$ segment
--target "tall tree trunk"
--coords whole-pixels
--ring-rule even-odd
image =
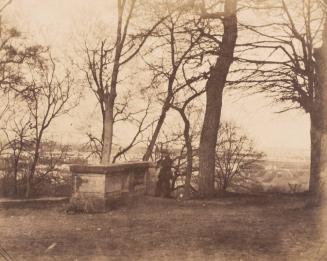
[[[324,77],[325,79],[322,94],[322,108],[321,112],[322,116],[322,127],[321,136],[320,155],[320,183],[321,197],[323,197],[326,201],[327,199],[327,83],[326,79],[327,73],[326,67],[327,63],[327,54],[325,57],[325,65],[324,69],[325,69]]]
[[[320,151],[318,160],[319,160],[319,171],[316,175],[316,178],[320,183],[313,188],[316,190],[312,191],[319,196],[319,199],[323,198],[326,199],[327,197],[327,16],[325,16],[325,20],[324,27],[322,35],[322,46],[316,50],[315,55],[317,66],[316,65],[317,81],[317,86],[316,95],[318,95],[318,110],[320,121],[321,128],[320,137]],[[327,4],[327,0],[324,0],[325,4]]]
[[[30,197],[32,189],[33,180],[35,173],[37,164],[39,159],[40,147],[41,143],[40,143],[42,136],[40,136],[37,140],[35,147],[34,155],[32,163],[29,171],[27,176],[26,185],[25,197],[28,198]]]
[[[190,123],[186,116],[184,112],[181,113],[184,123],[184,134],[183,132],[186,148],[187,165],[186,168],[186,177],[185,181],[184,190],[185,199],[186,199],[190,198],[191,194],[191,183],[193,164],[193,154],[192,141],[190,135]]]
[[[117,84],[120,67],[120,61],[123,47],[127,31],[126,32],[128,25],[126,24],[125,30],[124,34],[122,31],[123,17],[124,8],[125,4],[118,0],[118,19],[116,41],[115,54],[112,71],[110,85],[110,91],[105,93],[104,102],[105,100],[105,107],[103,131],[103,145],[101,159],[101,164],[111,164],[111,156],[113,136],[114,114],[114,109],[115,101],[117,94]],[[134,6],[135,2],[134,0],[131,6]]]
[[[105,109],[104,109],[100,112],[102,112],[102,126],[101,141],[101,145],[100,158],[100,162],[102,162],[104,143],[105,126],[106,119],[105,118],[106,112],[105,114]]]
[[[320,59],[318,61],[318,68],[317,72],[318,76],[318,87],[320,94],[320,111],[319,111],[321,119],[320,153],[319,172],[319,182],[320,188],[319,186],[320,197],[327,199],[327,17],[326,19],[324,29],[323,40],[323,44],[319,51],[320,55]]]
[[[117,32],[117,43],[113,68],[110,88],[110,92],[106,93],[104,98],[105,102],[105,110],[103,130],[103,145],[101,159],[101,164],[111,164],[111,156],[113,136],[114,114],[114,110],[115,100],[117,96],[117,85],[118,77],[120,66],[120,60],[123,43],[121,40],[121,29],[122,9],[119,12],[119,20]]]
[[[110,96],[106,104],[104,119],[103,132],[103,143],[101,160],[101,164],[108,164],[110,163],[112,147],[113,135],[114,115],[114,104],[115,98]]]
[[[207,89],[206,96],[207,100],[205,116],[200,139],[199,156],[199,169],[200,173],[199,186],[199,190],[200,196],[205,197],[212,197],[214,194],[214,184],[215,162],[215,157],[216,145],[222,105],[223,87],[217,88],[217,83],[212,80],[207,82]]]
[[[31,181],[32,183],[30,173],[27,174],[26,185],[25,198],[29,198],[31,193]]]
[[[309,190],[311,193],[315,193],[319,191],[319,183],[320,161],[320,156],[321,134],[321,123],[318,115],[316,115],[317,113],[310,113],[310,120],[311,124],[310,133],[311,144],[310,167],[310,173]],[[321,112],[318,112],[319,115],[320,113]]]
[[[236,14],[237,0],[225,0],[223,23],[224,27],[224,33],[220,47],[220,52],[215,65],[211,69],[209,78],[206,84],[206,95],[207,101],[205,115],[200,139],[199,158],[199,172],[200,177],[199,184],[199,194],[203,197],[212,197],[214,194],[214,183],[215,161],[215,156],[217,137],[220,120],[222,104],[222,96],[230,66],[233,61],[233,57],[237,36],[237,18]]]
[[[13,196],[18,196],[17,179],[19,159],[20,157],[20,152],[19,154],[15,156],[13,170],[13,182],[14,180],[13,189]]]

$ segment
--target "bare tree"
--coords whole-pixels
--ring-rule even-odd
[[[191,181],[193,169],[193,147],[192,142],[191,127],[191,123],[189,117],[186,112],[187,108],[191,103],[195,99],[205,92],[204,90],[198,92],[193,89],[194,93],[190,96],[185,99],[186,100],[177,104],[172,104],[171,107],[179,113],[182,119],[184,124],[184,128],[183,133],[185,143],[186,151],[186,163],[187,161],[185,177],[186,176],[184,187],[184,192],[185,198],[189,198],[190,197],[191,189]]]
[[[162,18],[157,21],[149,28],[138,33],[131,33],[131,22],[134,18],[138,2],[137,0],[117,0],[117,26],[116,30],[115,41],[110,47],[106,47],[106,41],[101,41],[100,49],[90,50],[87,46],[86,51],[88,59],[88,70],[86,74],[88,81],[100,104],[103,120],[103,126],[102,137],[103,143],[101,157],[101,164],[109,164],[111,160],[111,153],[113,141],[113,131],[115,112],[115,103],[117,95],[117,88],[119,80],[119,75],[123,66],[132,60],[139,52],[148,38],[156,28],[165,18]]]
[[[128,125],[131,130],[135,130],[134,134],[131,138],[127,145],[122,147],[119,143],[113,143],[113,150],[114,152],[116,147],[119,147],[118,151],[113,154],[111,163],[115,163],[120,157],[125,157],[128,152],[137,145],[144,142],[144,135],[152,126],[157,120],[156,119],[149,121],[150,110],[151,108],[152,102],[150,98],[138,97],[129,90],[128,93],[122,96],[115,102],[114,125],[116,126],[120,124],[124,126]],[[89,139],[85,146],[90,149],[90,153],[89,157],[93,155],[100,159],[102,155],[103,139],[96,136],[89,132],[88,131],[87,135]],[[136,100],[139,103],[146,103],[145,108],[136,108]]]
[[[1,91],[8,91],[13,89],[18,90],[23,81],[24,76],[23,69],[26,65],[30,63],[34,63],[38,59],[40,59],[40,54],[45,52],[46,48],[42,47],[39,45],[34,45],[26,46],[26,41],[21,34],[15,27],[11,27],[7,25],[0,20],[0,87]]]
[[[61,185],[65,187],[69,186],[69,191],[71,187],[69,182],[70,176],[65,175],[60,167],[61,164],[67,159],[67,155],[69,150],[69,146],[67,145],[58,144],[53,141],[44,139],[41,146],[40,153],[40,165],[36,169],[34,178],[33,183],[33,187],[34,193],[39,194],[44,194],[48,195],[52,193],[55,194],[57,193],[56,189]],[[57,191],[61,193],[65,193],[65,191]],[[64,182],[65,184],[61,184]]]
[[[125,147],[121,147],[119,151],[114,155],[112,162],[114,163],[119,157],[124,156],[131,149],[137,145],[144,142],[144,139],[143,134],[153,125],[156,120],[149,122],[146,121],[149,115],[149,112],[151,104],[151,100],[149,99],[147,103],[147,106],[143,112],[143,110],[136,113],[133,113],[126,115],[126,118],[122,118],[121,120],[129,122],[135,126],[136,130],[133,137],[130,141]],[[143,114],[140,119],[138,119],[137,114],[141,114],[139,113],[143,113]],[[132,99],[131,96],[130,99]]]
[[[320,174],[322,155],[321,144],[324,131],[323,123],[326,116],[324,112],[325,104],[323,100],[324,90],[322,86],[323,78],[321,78],[323,65],[323,60],[321,60],[323,47],[319,48],[322,42],[322,33],[325,16],[322,1],[314,0],[303,0],[293,1],[282,0],[274,2],[274,8],[267,10],[265,6],[257,12],[272,13],[275,17],[275,21],[271,22],[261,23],[254,25],[242,25],[249,30],[253,32],[259,37],[258,41],[244,43],[239,45],[242,51],[241,55],[236,58],[239,62],[246,64],[243,70],[243,75],[232,83],[254,90],[258,90],[265,93],[269,96],[274,98],[276,102],[281,102],[286,104],[285,108],[279,112],[283,112],[296,109],[301,109],[310,115],[311,161],[309,190],[314,193],[319,191],[320,183]],[[254,53],[263,53],[263,58],[254,58]]]
[[[65,114],[76,105],[68,103],[72,95],[73,79],[69,71],[66,70],[63,77],[59,77],[57,65],[50,54],[47,63],[39,63],[30,67],[30,71],[31,79],[26,84],[20,95],[23,101],[27,106],[28,113],[30,114],[30,127],[32,130],[34,136],[33,141],[34,150],[27,177],[26,188],[26,197],[30,196],[33,179],[40,156],[40,147],[46,131],[50,126],[53,120]]]
[[[258,152],[253,148],[253,143],[247,136],[240,133],[240,129],[235,125],[229,122],[221,124],[218,137],[216,155],[216,173],[215,178],[217,185],[219,191],[225,192],[227,188],[229,188],[237,178],[244,177],[250,172],[253,171],[255,166],[260,160],[263,156],[263,153]]]
[[[202,19],[196,16],[189,16],[193,6],[185,5],[185,3],[173,5],[170,1],[164,8],[169,11],[166,19],[158,29],[154,37],[161,39],[157,45],[152,47],[152,49],[160,48],[162,52],[165,56],[160,59],[157,58],[155,62],[146,62],[153,75],[153,79],[151,83],[151,88],[156,87],[159,100],[162,105],[159,117],[143,158],[144,161],[149,160],[154,148],[160,132],[166,118],[167,113],[171,107],[171,104],[174,99],[175,95],[189,85],[201,81],[207,76],[208,72],[193,73],[200,69],[204,53],[209,52],[204,50],[203,45],[201,49],[201,43],[203,39],[203,23]],[[194,74],[186,79],[185,76],[190,71]],[[163,84],[165,86],[163,90],[160,88]],[[169,55],[165,55],[167,52]],[[191,99],[188,103],[192,101]]]
[[[12,187],[11,195],[18,196],[18,173],[20,169],[20,164],[22,159],[23,153],[27,151],[31,144],[30,122],[27,114],[27,117],[22,117],[18,122],[15,118],[13,121],[13,125],[14,126],[10,127],[8,122],[5,128],[3,128],[3,132],[6,137],[7,141],[6,146],[6,150],[9,155],[10,163],[10,170],[13,182]]]
[[[202,17],[208,19],[218,19],[222,21],[223,27],[223,34],[221,40],[214,37],[218,46],[218,49],[216,61],[214,65],[210,67],[210,73],[206,85],[206,106],[200,141],[199,154],[199,170],[200,174],[199,191],[200,196],[205,197],[212,197],[214,193],[215,155],[216,144],[221,113],[223,91],[226,83],[226,79],[229,72],[230,67],[233,62],[234,50],[236,44],[237,34],[237,0],[224,0],[224,11],[222,12],[208,13],[203,0],[202,11]]]
[[[320,1],[321,7],[325,13],[322,35],[322,43],[320,48],[315,50],[315,56],[317,63],[316,69],[317,71],[317,86],[319,97],[320,103],[321,125],[320,150],[319,175],[317,173],[315,179],[319,179],[319,186],[322,187],[322,191],[319,191],[321,196],[326,198],[327,186],[327,80],[326,76],[327,70],[327,1]]]
[[[197,127],[199,122],[199,118],[195,119],[193,118],[196,113],[199,117],[201,110],[197,111],[189,104],[190,108],[186,108],[184,112],[186,116],[186,125],[183,120],[182,125],[175,125],[174,130],[166,133],[164,129],[162,129],[162,134],[159,138],[156,147],[156,152],[157,156],[156,159],[159,159],[162,151],[168,151],[173,162],[172,167],[173,173],[171,183],[171,191],[177,191],[182,190],[183,198],[187,199],[191,197],[191,194],[197,192],[196,188],[193,186],[197,184],[196,180],[197,176],[191,174],[198,172],[198,149],[197,145],[199,138],[199,131]],[[177,111],[183,109],[180,107],[183,103],[170,106]],[[187,146],[191,146],[191,149],[187,149]],[[185,145],[187,141],[189,145]],[[191,120],[193,124],[191,125]]]
[[[103,140],[97,137],[90,132],[86,133],[87,137],[88,135],[88,140],[84,145],[85,148],[89,151],[90,151],[88,156],[87,157],[88,159],[93,156],[94,157],[101,160],[101,156],[103,144]]]

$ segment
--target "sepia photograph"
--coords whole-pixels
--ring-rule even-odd
[[[327,0],[0,0],[0,261],[135,261],[327,261]]]

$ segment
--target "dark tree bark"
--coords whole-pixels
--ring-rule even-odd
[[[185,113],[185,111],[180,111],[181,116],[183,119],[184,125],[184,129],[183,133],[186,147],[187,167],[186,165],[186,176],[184,188],[184,194],[186,199],[190,198],[191,186],[191,181],[193,166],[193,155],[192,140],[190,134],[190,122],[187,117]]]
[[[38,164],[40,153],[40,148],[42,137],[42,133],[37,139],[34,151],[34,153],[31,165],[27,175],[26,182],[26,186],[25,197],[28,198],[30,197],[32,191],[33,181],[36,169],[37,164]]]
[[[313,193],[320,191],[319,190],[319,182],[320,160],[320,155],[321,133],[321,123],[319,115],[315,115],[314,113],[310,113],[310,119],[311,125],[310,130],[311,148],[311,152],[310,159],[311,157],[310,166],[310,172],[309,191]]]
[[[322,196],[326,199],[327,187],[327,78],[326,80],[327,72],[327,41],[325,41],[324,54],[324,74],[323,72],[324,78],[322,96],[322,108],[321,112],[322,116],[322,130],[321,134],[320,157],[320,167],[319,165],[320,173],[320,183]]]
[[[314,174],[313,184],[311,185],[314,186],[311,191],[318,195],[320,199],[321,197],[326,198],[327,174],[327,17],[325,16],[324,26],[322,36],[322,46],[316,50],[315,56],[316,60],[316,66],[317,82],[316,95],[318,95],[318,111],[317,113],[319,117],[317,121],[318,128],[313,128],[316,133],[313,141],[317,141],[317,148],[314,148],[314,152],[318,155],[311,156],[311,160],[319,163],[313,167],[315,167],[314,173],[311,173],[310,180],[311,184],[311,178]],[[325,4],[327,4],[327,0],[324,0]],[[318,158],[313,158],[315,156]]]
[[[211,69],[209,78],[206,84],[206,97],[207,101],[205,115],[200,139],[199,158],[199,170],[200,174],[199,187],[199,194],[203,197],[212,197],[214,194],[214,184],[215,162],[215,152],[222,105],[222,96],[230,66],[232,64],[237,35],[237,18],[236,14],[237,0],[225,0],[224,14],[218,14],[223,21],[224,30],[218,58],[215,65]],[[209,16],[207,17],[211,18],[214,16]]]
[[[101,164],[110,164],[112,146],[113,136],[114,114],[114,108],[115,100],[117,96],[117,85],[118,77],[120,66],[121,55],[124,44],[126,38],[127,30],[133,11],[136,0],[132,1],[128,17],[127,18],[125,26],[123,28],[123,13],[125,6],[125,0],[123,3],[118,0],[118,20],[116,40],[115,54],[114,59],[110,87],[110,91],[106,93],[104,99],[105,107],[105,111],[104,118],[105,120],[103,128],[103,143],[101,160]]]
[[[105,110],[104,119],[105,119],[103,127],[103,143],[101,159],[101,163],[104,164],[110,164],[112,146],[113,136],[114,114],[114,107],[116,96],[117,96],[116,91],[116,84],[118,83],[114,82],[116,83],[112,84],[110,96],[105,103]]]
[[[216,143],[221,113],[222,104],[223,86],[219,86],[217,89],[217,83],[212,76],[206,85],[207,89],[206,95],[207,97],[207,101],[205,114],[204,121],[201,134],[199,152],[199,167],[200,175],[199,192],[202,197],[212,197],[214,192],[214,183],[215,161],[215,155]]]

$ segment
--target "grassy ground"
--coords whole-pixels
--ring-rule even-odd
[[[324,240],[325,215],[321,213],[321,209],[306,207],[306,198],[302,196],[232,196],[210,201],[195,201],[179,202],[171,199],[141,198],[111,212],[102,214],[84,214],[66,215],[65,210],[65,203],[41,202],[8,205],[0,207],[0,244],[14,260],[183,260],[304,260],[327,260],[327,245]]]

